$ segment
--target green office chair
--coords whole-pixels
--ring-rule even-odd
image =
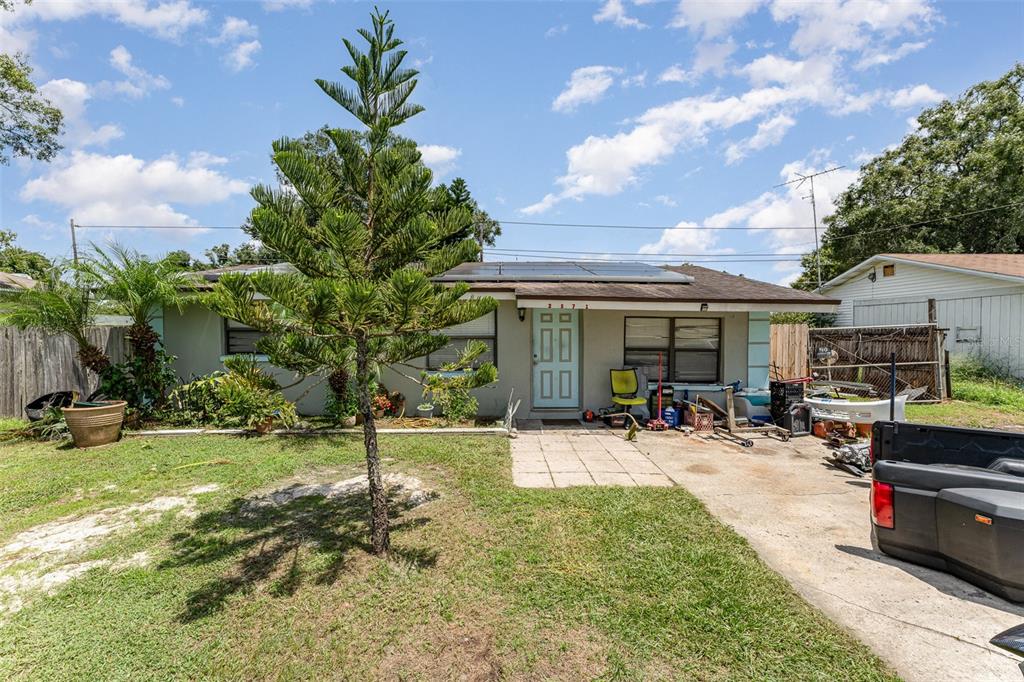
[[[636,368],[629,369],[611,369],[610,374],[612,398],[612,403],[623,407],[625,412],[629,413],[632,406],[646,405],[647,401],[645,397],[638,397],[639,387],[638,373]]]

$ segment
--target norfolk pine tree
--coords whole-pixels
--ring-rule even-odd
[[[359,121],[361,130],[326,130],[340,163],[286,138],[274,143],[272,160],[289,185],[276,189],[260,185],[251,192],[258,205],[250,215],[252,234],[294,267],[295,273],[264,271],[248,275],[224,275],[210,297],[210,306],[225,315],[269,333],[260,346],[275,364],[292,368],[327,370],[352,362],[363,429],[371,505],[370,531],[373,553],[384,556],[390,548],[388,506],[382,480],[375,422],[371,405],[371,381],[379,366],[406,361],[440,349],[449,342],[438,330],[478,318],[497,306],[491,298],[463,299],[469,288],[464,282],[443,286],[430,279],[460,263],[477,259],[478,247],[471,235],[472,213],[463,206],[432,213],[432,174],[423,164],[414,143],[395,134],[395,129],[423,109],[408,101],[416,85],[417,71],[401,68],[405,54],[387,12],[374,11],[371,29],[358,31],[368,45],[365,52],[348,40],[343,40],[352,62],[340,69],[355,85],[350,89],[339,83],[317,80],[318,86]],[[468,237],[453,241],[459,233]]]

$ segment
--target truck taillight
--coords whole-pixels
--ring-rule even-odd
[[[873,480],[871,485],[870,498],[873,520],[876,525],[881,527],[890,529],[894,528],[894,489],[893,485],[875,480]]]

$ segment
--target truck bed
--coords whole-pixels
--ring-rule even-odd
[[[879,550],[896,557],[949,572],[1010,600],[1024,603],[1024,435],[985,430],[886,422],[878,422],[873,426],[872,451],[874,462],[872,493],[891,494],[891,504],[880,521],[873,504],[873,540]]]

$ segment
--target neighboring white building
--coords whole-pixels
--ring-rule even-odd
[[[946,349],[955,354],[974,354],[992,360],[1024,379],[1024,254],[881,254],[868,259],[824,284],[821,292],[828,297],[841,299],[836,322],[837,326],[860,326],[925,323],[933,321],[947,330]]]

